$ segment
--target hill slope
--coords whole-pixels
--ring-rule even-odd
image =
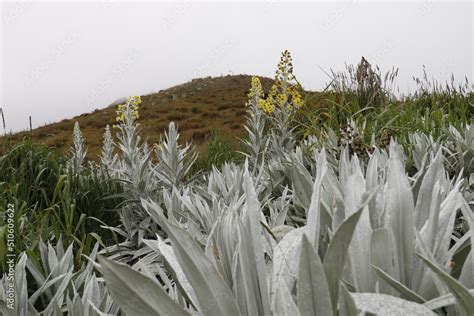
[[[146,136],[149,143],[158,143],[161,134],[167,127],[170,121],[176,122],[180,133],[182,142],[191,141],[200,149],[213,132],[227,136],[233,139],[243,135],[243,125],[246,115],[245,104],[250,86],[251,76],[245,75],[236,75],[211,78],[194,79],[190,82],[151,94],[142,96],[139,122],[141,126],[141,134]],[[115,107],[111,106],[88,113],[37,128],[32,131],[32,139],[46,144],[63,152],[67,152],[72,142],[72,134],[74,123],[78,121],[86,141],[90,158],[96,158],[100,150],[104,128],[115,123]],[[30,132],[22,132],[12,135],[12,140],[17,141],[28,135]],[[268,89],[271,85],[273,80],[268,78],[261,78],[264,88]]]

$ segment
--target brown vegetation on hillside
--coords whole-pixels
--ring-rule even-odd
[[[175,121],[179,129],[181,142],[191,141],[201,150],[209,138],[214,133],[227,137],[231,140],[237,142],[237,137],[243,136],[246,113],[245,106],[251,79],[250,75],[238,75],[209,78],[195,79],[187,83],[154,93],[142,96],[142,103],[140,107],[140,115],[141,135],[147,135],[148,143],[158,143],[162,132],[166,129],[170,121]],[[96,159],[99,153],[102,143],[103,132],[107,124],[111,125],[115,124],[115,107],[110,107],[79,115],[71,119],[67,119],[37,128],[32,130],[32,140],[42,142],[51,147],[56,148],[63,152],[67,152],[72,142],[72,134],[74,123],[79,122],[83,134],[87,142],[89,158]],[[12,141],[17,141],[28,136],[30,132],[21,132],[11,136]],[[267,78],[261,78],[265,90],[269,89],[274,80]]]

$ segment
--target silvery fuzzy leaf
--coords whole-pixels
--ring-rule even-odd
[[[441,308],[456,304],[457,302],[456,296],[451,293],[447,294],[443,295],[433,299],[423,304],[426,307],[432,310],[440,309]],[[472,290],[469,290],[470,294],[474,296],[474,289],[470,289]]]
[[[341,283],[340,281],[340,291],[339,308],[338,313],[339,311],[339,315],[355,316],[359,315],[356,304],[355,303],[351,295],[347,288],[342,281]]]
[[[185,310],[169,297],[166,292],[158,282],[147,277],[124,264],[119,263],[100,257],[99,262],[101,266],[101,271],[108,287],[117,304],[119,304],[122,310],[126,313],[132,315],[189,315]]]
[[[420,304],[405,300],[385,294],[367,293],[350,293],[358,309],[363,312],[367,312],[378,315],[396,316],[415,315],[425,316],[430,315],[436,315],[430,309]]]
[[[307,214],[307,222],[306,224],[308,237],[315,249],[319,249],[319,244],[321,224],[321,213],[320,215],[321,209],[320,205],[321,203],[321,187],[328,168],[326,157],[326,153],[324,149],[323,149],[318,158],[317,163],[317,173],[316,178],[312,187],[311,201],[309,207]]]
[[[265,270],[265,275],[259,275],[259,270],[255,266],[258,262],[255,257],[255,244],[253,243],[251,233],[249,228],[244,226],[243,221],[235,215],[233,223],[235,225],[238,238],[238,242],[236,250],[234,253],[234,272],[233,279],[234,281],[233,288],[236,300],[239,305],[240,313],[248,315],[261,315],[265,314],[264,302],[267,297],[268,293],[262,293],[260,289],[260,280],[264,280],[266,283],[266,270]]]
[[[343,221],[332,238],[324,258],[323,264],[328,282],[334,313],[336,312],[335,308],[339,297],[339,281],[342,276],[348,252],[348,246],[352,239],[356,226],[365,207],[374,196],[376,191],[374,191],[364,194],[361,204],[358,210]]]
[[[419,244],[425,246],[430,253],[434,253],[435,237],[439,228],[438,226],[440,210],[440,204],[439,182],[435,182],[432,191],[431,197],[433,201],[429,201],[431,206],[428,210],[429,214],[420,232],[416,232],[420,237]],[[412,270],[411,286],[422,295],[430,298],[434,294],[427,292],[433,289],[431,277],[426,275],[427,271],[426,266],[419,260],[415,260]]]
[[[379,180],[379,170],[378,172],[379,164],[379,158],[380,154],[377,149],[371,156],[367,167],[366,174],[366,190],[372,190],[380,185]],[[381,209],[376,207],[376,199],[373,199],[368,205],[370,222],[373,229],[379,228],[380,226]]]
[[[339,281],[342,276],[348,250],[347,244],[350,244],[355,228],[362,212],[362,209],[360,209],[350,216],[343,222],[335,233],[327,250],[323,264],[332,300],[333,312],[336,313],[337,300],[338,300]]]
[[[302,238],[298,269],[297,292],[298,309],[302,315],[330,315],[333,311],[331,302],[331,298],[325,273],[324,268],[318,255],[305,234],[303,234]]]
[[[395,246],[395,242],[391,231],[387,228],[380,228],[373,231],[372,234],[370,247],[371,265],[379,268],[392,278],[398,282],[399,278],[399,269],[398,265],[399,263]],[[379,287],[382,293],[394,295],[395,293],[391,287],[382,281]],[[377,280],[376,276],[373,280]]]
[[[49,302],[49,303],[44,312],[46,315],[58,309],[62,306],[62,301],[64,297],[66,289],[69,285],[73,276],[73,267],[71,267],[65,276],[57,289],[55,289],[55,293],[53,297]]]
[[[172,247],[168,245],[157,235],[157,240],[144,240],[145,244],[156,252],[162,255],[167,263],[174,273],[173,275],[176,279],[176,280],[189,297],[192,302],[194,306],[198,306],[194,291],[192,287],[186,277],[182,269],[177,260]]]
[[[401,159],[399,155],[399,149],[392,143],[390,149],[390,158],[387,182],[386,211],[389,218],[389,223],[395,238],[395,243],[398,254],[400,272],[399,273],[401,283],[408,284],[410,276],[414,251],[415,229],[414,220],[414,203],[409,181],[405,174]]]
[[[267,315],[271,315],[270,299],[268,289],[266,270],[266,265],[264,259],[264,254],[262,242],[262,234],[263,234],[261,222],[265,222],[262,219],[263,215],[260,208],[260,203],[257,197],[253,183],[253,181],[248,170],[248,166],[246,161],[244,175],[244,189],[246,200],[244,207],[244,223],[249,226],[250,240],[251,238],[254,253],[253,257],[255,266],[257,272],[259,295],[262,301],[261,303],[263,308],[263,314]]]
[[[350,168],[350,159],[349,150],[347,146],[342,150],[341,150],[338,167],[339,181],[344,185],[346,183],[348,178],[351,173]]]
[[[15,289],[14,287],[15,293],[15,311],[20,315],[27,315],[29,310],[28,305],[29,305],[28,296],[28,289],[26,269],[25,268],[27,259],[27,255],[23,252],[21,255],[19,260],[15,268]]]
[[[415,221],[416,227],[419,231],[421,228],[429,218],[431,206],[433,188],[435,184],[440,178],[444,169],[442,163],[442,154],[440,149],[436,155],[435,159],[431,163],[423,177],[417,197],[415,209]]]
[[[426,301],[419,295],[411,290],[394,278],[384,271],[378,267],[376,266],[372,266],[373,268],[382,279],[406,299],[415,302],[422,304]]]
[[[292,296],[285,282],[281,280],[282,283],[276,286],[276,292],[274,296],[273,303],[273,315],[278,316],[299,316],[300,314],[297,306],[293,300]]]
[[[291,231],[285,235],[281,241],[276,245],[274,249],[273,266],[272,293],[276,293],[278,284],[286,284],[287,288],[291,288],[295,285],[298,266],[298,261],[302,237],[307,227],[301,227]]]
[[[471,294],[468,289],[463,286],[462,284],[440,268],[432,261],[428,257],[418,254],[418,255],[429,268],[448,286],[459,302],[467,316],[474,311],[474,295]]]
[[[82,298],[82,302],[83,306],[88,306],[87,308],[87,312],[89,312],[89,307],[90,305],[94,305],[96,306],[100,305],[102,297],[99,285],[96,278],[95,273],[85,286]]]
[[[279,241],[283,238],[290,232],[295,229],[294,227],[286,225],[280,225],[282,226],[277,226],[272,228],[271,231],[274,237]]]
[[[231,290],[208,257],[204,253],[201,248],[188,232],[170,223],[166,219],[161,222],[163,228],[170,238],[175,255],[188,280],[195,291],[196,297],[202,313],[207,314],[214,314],[212,313],[231,315],[238,314],[239,311]]]
[[[368,210],[362,213],[349,246],[349,261],[354,282],[354,286],[358,292],[371,292],[374,290],[372,272],[370,266],[370,247],[372,232]],[[346,217],[357,211],[358,206],[361,204],[363,195],[365,191],[365,179],[358,173],[349,176],[346,188],[345,202],[346,208]]]
[[[335,218],[338,216],[335,213],[339,210],[343,210],[344,206],[344,201],[343,194],[344,196],[344,191],[341,184],[332,167],[328,163],[328,167],[324,178],[323,177],[322,188],[323,189],[321,193],[322,203],[328,205],[328,210],[331,210],[331,216]],[[340,222],[334,221],[333,226],[337,227],[343,219],[342,217]]]
[[[464,264],[459,281],[469,288],[474,288],[474,252],[473,248],[474,242],[474,216],[466,202],[465,201],[462,208],[462,212],[468,223],[470,230],[465,234],[470,236],[471,244],[471,249],[469,255]]]
[[[296,161],[289,166],[289,177],[291,181],[294,194],[297,198],[301,206],[302,206],[306,209],[308,209],[310,205],[312,192],[311,189],[313,187],[312,183],[313,183],[311,174],[307,170],[300,162]]]

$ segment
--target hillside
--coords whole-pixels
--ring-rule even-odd
[[[159,141],[160,135],[167,127],[170,121],[176,122],[180,132],[182,142],[192,141],[200,150],[212,134],[216,132],[233,140],[243,135],[243,124],[246,116],[245,105],[248,90],[250,86],[251,76],[247,75],[227,76],[195,79],[187,83],[154,93],[142,96],[142,104],[140,108],[140,115],[141,135],[147,135],[148,143],[155,143]],[[87,142],[89,157],[95,159],[100,151],[104,129],[107,124],[115,124],[115,107],[111,106],[74,117],[33,129],[32,134],[32,139],[46,144],[63,152],[67,152],[71,143],[73,127],[75,122],[79,122],[83,134]],[[29,132],[21,132],[11,136],[12,140],[16,142],[29,134]],[[268,89],[271,85],[273,79],[261,78],[264,88]]]

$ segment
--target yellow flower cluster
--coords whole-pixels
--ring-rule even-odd
[[[260,108],[267,113],[272,113],[275,109],[275,107],[273,103],[273,97],[270,96],[266,99],[259,99],[258,102],[258,107]]]
[[[303,106],[304,102],[301,95],[300,94],[296,89],[294,86],[293,86],[288,89],[288,94],[291,95],[291,103],[297,107],[298,108],[302,106]]]
[[[118,122],[125,122],[128,115],[133,120],[135,120],[139,118],[138,106],[142,103],[141,97],[139,96],[131,96],[133,97],[129,97],[126,104],[122,104],[118,105],[118,108],[116,112],[117,115],[116,120]]]
[[[252,77],[251,82],[251,86],[250,90],[248,94],[248,97],[252,99],[257,99],[257,103],[258,107],[267,113],[271,113],[274,111],[273,98],[274,97],[270,97],[266,99],[261,98],[264,94],[262,86],[260,81],[258,77]]]
[[[265,113],[270,113],[274,112],[276,107],[288,107],[288,109],[292,110],[293,106],[297,108],[303,106],[304,102],[302,97],[297,90],[297,82],[293,74],[293,68],[291,55],[289,51],[285,50],[282,55],[276,74],[275,82],[272,86],[266,99],[261,98],[264,94],[260,80],[256,77],[252,77],[251,86],[248,97],[258,99],[258,108],[262,109]]]
[[[249,98],[255,98],[253,97],[259,98],[263,95],[263,91],[261,83],[259,79],[259,78],[254,76],[251,80],[251,87],[249,92],[248,95]]]
[[[124,111],[125,105],[123,104],[119,104],[117,107],[116,115],[117,113],[116,121],[119,122],[123,122],[125,119],[125,115]]]
[[[270,93],[266,99],[258,99],[258,107],[267,113],[272,113],[275,109],[275,105],[282,107],[287,106],[291,111],[294,107],[299,108],[304,105],[303,98],[294,86],[289,87],[286,92],[280,92],[279,94],[278,84],[274,84],[271,89]]]
[[[133,96],[128,98],[128,103],[133,104],[131,105],[137,106],[141,104],[142,103],[141,96]]]

